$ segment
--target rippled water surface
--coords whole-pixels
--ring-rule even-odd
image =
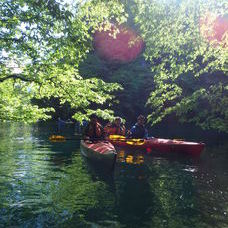
[[[119,150],[116,166],[113,172],[103,168],[102,166],[83,159],[80,154],[79,141],[70,141],[54,143],[49,141],[48,136],[53,132],[53,126],[31,126],[20,124],[0,124],[0,227],[154,227],[158,228],[163,227],[177,228],[192,227],[203,227],[207,228],[222,227],[228,227],[228,145],[208,146],[199,159],[186,156],[157,154],[147,155],[142,151],[131,151]]]

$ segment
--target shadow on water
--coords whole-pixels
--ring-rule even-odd
[[[115,188],[114,181],[114,171],[115,167],[110,167],[104,166],[104,164],[99,162],[95,162],[88,159],[84,157],[83,158],[84,163],[86,170],[87,168],[88,174],[90,174],[93,181],[97,181],[96,180],[105,182],[110,188],[111,191],[112,189],[114,193]]]
[[[120,150],[118,160],[118,167],[116,171],[115,179],[119,220],[124,227],[202,227],[227,227],[227,219],[226,215],[228,207],[223,200],[227,199],[227,184],[225,192],[223,188],[223,197],[219,196],[222,192],[216,185],[212,187],[213,191],[209,191],[208,180],[203,176],[206,175],[211,178],[212,174],[208,174],[208,170],[202,170],[201,167],[204,163],[204,160],[200,158],[193,158],[190,156],[172,156],[165,154],[146,155],[137,151],[128,151]],[[206,188],[200,191],[199,184],[202,184],[207,182]],[[202,176],[200,182],[198,176]],[[217,197],[213,196],[215,193]],[[215,180],[211,180],[213,183]]]
[[[228,227],[228,173],[228,168],[227,164],[228,158],[228,144],[224,144],[224,145],[208,147],[206,151],[201,158],[201,162],[197,172],[194,176],[197,189],[198,197],[198,201],[200,210],[200,214],[202,221],[206,221],[207,227]]]
[[[141,227],[149,218],[147,213],[149,209],[154,197],[150,190],[150,186],[148,182],[148,172],[147,168],[144,164],[144,155],[140,153],[136,154],[130,151],[120,150],[118,152],[117,163],[115,173],[116,196],[117,212],[118,218],[121,224],[125,227]]]

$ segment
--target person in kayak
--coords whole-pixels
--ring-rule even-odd
[[[85,130],[88,124],[88,121],[84,119],[83,119],[81,124],[78,120],[75,124],[75,134],[83,134],[83,133]]]
[[[58,118],[57,123],[57,131],[59,134],[62,130],[63,128],[64,130],[65,125],[70,124],[74,124],[74,122],[73,122],[69,119],[66,121],[62,120],[59,116]]]
[[[104,139],[104,131],[102,126],[98,121],[97,115],[93,114],[90,116],[90,120],[88,124],[85,129],[84,134],[84,139],[88,139],[94,141]]]
[[[106,136],[113,135],[125,135],[126,131],[124,124],[122,122],[120,117],[118,117],[112,122],[114,123],[108,123],[104,128],[104,129]]]
[[[145,120],[146,120],[144,116],[143,115],[139,115],[137,119],[137,120],[136,124],[132,127],[128,133],[128,137],[131,138],[147,138],[148,136],[148,132],[146,128],[145,127]]]

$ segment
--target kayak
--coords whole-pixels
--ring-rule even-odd
[[[81,140],[80,144],[80,148],[81,154],[92,161],[101,162],[106,165],[111,167],[114,165],[116,158],[116,152],[115,148],[110,142],[106,141],[102,141],[92,142],[88,140]]]
[[[146,151],[150,153],[151,152],[155,151],[162,152],[174,152],[186,154],[196,155],[200,155],[200,154],[203,150],[206,144],[202,143],[184,141],[176,139],[163,139],[159,138],[139,139],[130,139],[123,136],[117,135],[110,135],[108,140],[115,146],[130,148],[139,149],[146,149]]]

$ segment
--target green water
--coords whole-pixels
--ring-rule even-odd
[[[53,131],[53,126],[28,126],[21,124],[0,124],[0,227],[140,227],[201,228],[228,227],[228,145],[208,146],[199,159],[186,156],[153,154],[155,155],[146,155],[142,152],[120,150],[115,169],[112,173],[98,165],[83,159],[80,154],[79,141],[68,141],[61,143],[52,143],[48,141],[48,137]]]

